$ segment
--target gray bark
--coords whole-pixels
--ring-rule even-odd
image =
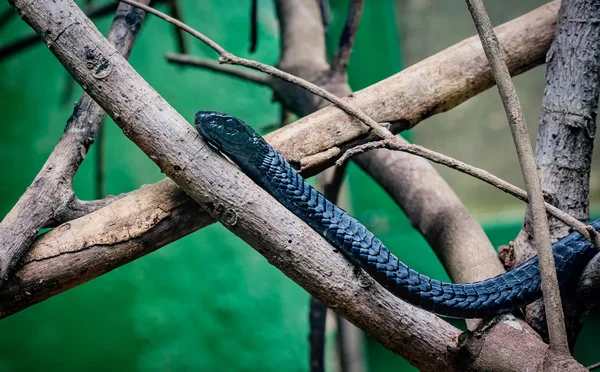
[[[229,162],[216,154],[200,140],[194,129],[155,91],[148,85],[102,36],[74,3],[68,0],[42,0],[32,4],[24,0],[16,0],[13,5],[18,9],[27,23],[44,38],[51,51],[79,83],[111,116],[129,138],[133,141],[174,181],[225,226],[256,249],[283,272],[328,306],[340,313],[391,349],[403,354],[420,368],[427,370],[453,367],[453,358],[447,347],[455,342],[458,332],[454,327],[433,315],[414,308],[391,295],[376,283],[368,283],[355,277],[353,267],[340,255],[333,254],[331,246],[318,234],[267,194]],[[86,62],[90,57],[89,45],[94,45],[93,56],[106,61],[101,74],[86,67]]]
[[[34,181],[0,224],[0,287],[29,248],[40,229],[45,226],[51,226],[103,206],[116,199],[113,197],[103,201],[89,203],[81,202],[75,197],[71,183],[95,138],[105,114],[101,107],[89,96],[84,92],[67,124],[66,129],[58,143]],[[108,36],[118,52],[128,58],[144,17],[144,12],[125,4],[120,4]],[[90,72],[99,69],[104,60],[89,57],[85,64]]]
[[[589,221],[589,182],[594,139],[596,131],[597,107],[600,89],[600,2],[593,0],[564,0],[561,6],[554,40],[547,56],[546,85],[535,154],[543,188],[547,195],[548,201],[569,214],[583,221]],[[571,297],[565,299],[565,315],[567,322],[569,342],[572,347],[581,328],[584,316],[597,301],[588,302],[585,306],[578,306],[578,298]],[[531,247],[530,214],[528,210],[524,227],[515,243],[514,250],[513,265],[518,265],[536,253]],[[542,303],[538,302],[529,306],[527,312],[527,320],[542,336],[547,337],[546,326]],[[550,231],[553,239],[558,240],[569,233],[568,226],[551,217],[550,222]]]
[[[419,368],[426,370],[454,370],[458,369],[453,352],[457,342],[457,330],[435,316],[414,308],[393,297],[375,283],[365,283],[364,279],[354,277],[351,266],[341,257],[331,253],[331,247],[318,235],[272,199],[227,162],[219,158],[199,141],[196,134],[179,115],[120,58],[71,1],[57,0],[50,7],[50,0],[42,0],[33,6],[22,0],[15,0],[14,4],[34,29],[50,41],[52,51],[78,81],[107,111],[128,136],[168,175],[216,218],[262,253],[268,260],[322,301],[351,320],[392,350],[403,355]],[[522,368],[539,369],[546,358],[546,345],[525,329],[512,326],[509,339],[520,339],[519,343],[509,342],[499,333],[494,334],[498,337],[485,338],[485,344],[470,343],[463,350],[469,355],[475,369],[487,369],[483,361],[493,360],[498,350],[513,357],[502,359],[502,368]],[[86,45],[95,45],[95,55],[104,58],[109,62],[100,77],[85,69]],[[60,234],[61,238],[68,239],[67,234]],[[127,202],[133,195],[122,200]],[[474,339],[481,338],[479,333]]]

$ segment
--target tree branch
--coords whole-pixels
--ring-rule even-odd
[[[386,79],[344,98],[380,123],[390,122],[393,134],[413,127],[429,116],[449,110],[477,94],[493,86],[494,82],[479,39],[475,35]],[[315,174],[333,164],[343,151],[365,140],[368,130],[354,118],[335,107],[327,107],[303,118],[267,136],[271,143],[287,145],[276,147],[289,160],[311,174]],[[554,1],[496,28],[497,35],[506,53],[506,61],[512,74],[519,74],[544,62],[545,54],[549,47],[553,36],[559,2]]]
[[[4,318],[55,295],[95,278],[131,261],[150,253],[167,244],[215,222],[213,218],[203,210],[168,178],[155,184],[141,188],[106,207],[71,221],[38,237],[33,244],[30,251],[26,254],[16,275],[11,275],[0,291],[0,318]]]
[[[497,86],[505,108],[525,183],[533,222],[533,228],[538,255],[540,272],[542,280],[541,284],[546,312],[550,342],[550,348],[557,352],[568,354],[569,350],[559,287],[550,237],[545,205],[539,177],[527,128],[520,103],[502,54],[498,40],[484,6],[482,0],[467,0],[467,4],[471,13],[487,57],[490,63]]]
[[[234,77],[243,80],[252,82],[261,85],[269,87],[272,85],[271,84],[269,76],[248,71],[244,69],[235,68],[227,65],[222,65],[215,61],[208,59],[196,57],[189,55],[167,53],[165,56],[168,61],[175,64],[185,66],[193,66],[209,70]]]
[[[347,68],[352,51],[364,5],[364,0],[351,0],[346,21],[339,43],[338,49],[333,57],[331,64],[331,74],[335,76],[346,77]]]
[[[45,38],[51,39],[50,50],[87,92],[110,114],[126,135],[138,145],[166,174],[227,227],[255,248],[283,272],[328,306],[345,316],[388,347],[403,354],[422,369],[452,369],[454,362],[448,346],[455,344],[458,330],[435,316],[407,305],[376,283],[366,284],[364,280],[357,280],[352,265],[340,255],[331,254],[331,247],[325,239],[276,201],[230,163],[218,155],[201,141],[193,128],[146,83],[87,20],[74,3],[68,0],[40,0],[32,4],[25,0],[15,0],[13,4],[23,15],[24,20]],[[108,72],[99,79],[97,74],[85,67],[89,44],[95,46],[94,53],[105,58]],[[71,25],[65,29],[66,19]]]
[[[351,157],[374,149],[383,148],[400,151],[419,156],[439,164],[441,164],[481,180],[521,200],[528,202],[528,195],[525,191],[480,168],[475,167],[440,153],[425,148],[417,145],[399,141],[393,141],[383,140],[379,141],[369,142],[355,147],[345,152],[337,162],[341,164]],[[598,246],[600,247],[599,236],[596,232],[590,234],[592,227],[581,222],[571,216],[546,202],[544,206],[547,212],[556,218],[568,225]]]
[[[554,40],[547,57],[546,85],[535,154],[543,188],[555,206],[582,221],[589,220],[589,187],[594,137],[596,132],[596,119],[600,86],[600,26],[596,21],[600,15],[600,9],[596,1],[571,0],[562,2],[559,14]],[[569,344],[573,347],[585,316],[597,301],[584,300],[581,293],[563,293],[563,300]],[[531,239],[530,233],[529,212],[527,212],[525,225],[514,244],[514,261],[517,265],[536,253],[529,243]],[[542,302],[531,304],[527,309],[527,321],[547,340],[546,324]],[[570,227],[555,219],[550,219],[550,233],[552,239],[559,239],[568,234]]]
[[[199,39],[219,54],[219,62],[222,63],[244,66],[259,71],[263,72],[303,88],[316,95],[332,103],[350,115],[357,118],[370,128],[378,136],[382,138],[393,138],[393,135],[385,128],[381,126],[374,120],[347,102],[342,100],[333,94],[308,81],[268,65],[256,61],[238,57],[227,51],[214,41],[198,31],[187,25],[169,16],[150,7],[136,2],[132,0],[118,0],[120,1],[138,7],[163,19],[168,22],[177,26]]]
[[[30,186],[0,224],[0,285],[27,251],[36,235],[43,226],[52,225],[56,219],[63,221],[71,202],[75,198],[71,183],[74,176],[93,142],[105,112],[85,93],[79,101],[72,115],[69,119],[64,133],[36,178]],[[143,12],[130,6],[123,5],[118,8],[108,36],[119,52],[128,57],[144,17]],[[106,59],[89,52],[86,58],[86,68],[101,79]]]

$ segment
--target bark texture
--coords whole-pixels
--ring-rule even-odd
[[[355,323],[390,349],[403,355],[417,367],[423,370],[457,370],[456,360],[452,351],[457,341],[457,330],[439,318],[410,306],[390,295],[377,284],[354,275],[353,269],[342,256],[331,253],[331,248],[322,237],[271,198],[228,162],[217,156],[200,140],[195,132],[114,50],[72,2],[67,0],[40,0],[32,4],[25,0],[15,0],[14,4],[24,18],[42,37],[46,38],[51,50],[75,78],[113,118],[128,137],[132,140],[171,178],[225,226],[244,239],[287,275],[324,303]],[[514,347],[512,369],[535,368],[542,364],[538,356],[545,354],[546,344],[523,341],[519,343],[504,343],[505,351]],[[89,71],[84,65],[89,56],[89,46],[93,46],[93,56],[106,59],[101,70]],[[485,344],[495,350],[502,345],[493,345],[493,338]],[[524,330],[515,337],[528,338]],[[528,348],[526,353],[516,351]],[[520,359],[518,355],[525,355],[526,359]]]
[[[102,36],[74,3],[66,0],[28,2],[24,0],[18,0],[13,3],[24,19],[50,44],[50,49],[76,80],[113,118],[127,136],[139,146],[163,171],[225,226],[241,237],[287,275],[328,306],[339,312],[389,348],[403,354],[420,368],[426,370],[445,368],[452,368],[454,362],[448,347],[456,342],[458,330],[434,315],[418,310],[394,297],[377,284],[355,276],[353,268],[341,255],[332,254],[332,248],[323,238],[273,199],[230,163],[216,154],[200,140],[194,129],[145,82]],[[86,68],[86,62],[91,57],[104,61],[100,70]]]
[[[88,281],[155,250],[215,221],[180,189],[175,187],[173,181],[166,179],[155,184],[141,188],[130,195],[90,214],[66,223],[37,238],[21,263],[21,266],[15,275],[11,275],[0,291],[0,318],[6,317],[55,295]]]
[[[349,96],[348,101],[378,122],[390,122],[392,132],[396,133],[414,126],[429,116],[449,110],[477,94],[493,86],[493,79],[479,39],[475,36],[467,39],[388,78]],[[265,137],[288,159],[311,175],[333,164],[345,149],[365,140],[369,128],[336,107],[326,107],[293,123]],[[505,54],[505,59],[511,74],[516,75],[542,63],[552,40],[559,2],[554,1],[503,25],[496,27],[495,31]]]
[[[466,0],[491,68],[505,110],[526,188],[536,249],[538,256],[539,267],[543,299],[546,309],[545,313],[547,318],[550,347],[555,352],[569,353],[563,310],[549,230],[548,219],[540,180],[522,108],[509,72],[503,57],[503,53],[482,0]]]
[[[43,167],[31,185],[0,224],[0,286],[26,252],[42,227],[55,225],[70,218],[79,216],[93,209],[110,203],[114,198],[94,203],[81,202],[75,197],[71,183],[95,138],[105,114],[101,107],[89,96],[84,93],[77,104],[73,113],[69,119],[64,133]],[[144,17],[144,12],[125,4],[120,4],[108,35],[109,41],[113,43],[117,52],[128,58]],[[89,70],[100,69],[104,61],[98,59],[91,53],[85,64]],[[144,0],[147,4],[150,0]]]
[[[598,21],[600,14],[600,3],[592,0],[564,0],[560,9],[555,38],[547,56],[546,83],[535,156],[543,188],[549,202],[582,221],[589,221],[589,182],[594,139],[596,132],[597,107],[600,90],[600,25]],[[565,310],[569,343],[572,348],[581,327],[585,315],[597,301],[589,301],[585,304],[579,304],[579,298],[567,294]],[[513,251],[509,252],[509,259],[514,267],[536,254],[531,245],[530,213],[528,209],[524,227],[515,242]],[[541,302],[536,302],[527,308],[527,321],[546,339],[547,333],[543,307]],[[570,233],[568,227],[558,220],[550,218],[550,233],[554,241]]]

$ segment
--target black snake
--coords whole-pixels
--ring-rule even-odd
[[[508,312],[524,306],[541,297],[540,276],[537,257],[532,258],[511,271],[483,281],[466,284],[443,283],[416,272],[400,261],[363,225],[347,213],[333,204],[307,183],[283,157],[249,126],[240,120],[229,115],[210,111],[201,111],[196,114],[195,123],[196,129],[207,142],[239,166],[241,170],[288,209],[323,236],[343,253],[346,258],[363,269],[389,291],[403,300],[428,311],[444,316],[459,318],[480,318]],[[559,281],[562,285],[581,272],[586,263],[595,255],[596,251],[591,243],[577,233],[572,233],[552,245]],[[600,219],[592,224],[596,229],[600,229]]]

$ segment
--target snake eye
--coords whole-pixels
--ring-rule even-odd
[[[227,119],[225,122],[223,127],[226,132],[229,133],[234,132],[236,127],[234,121],[231,119]]]

